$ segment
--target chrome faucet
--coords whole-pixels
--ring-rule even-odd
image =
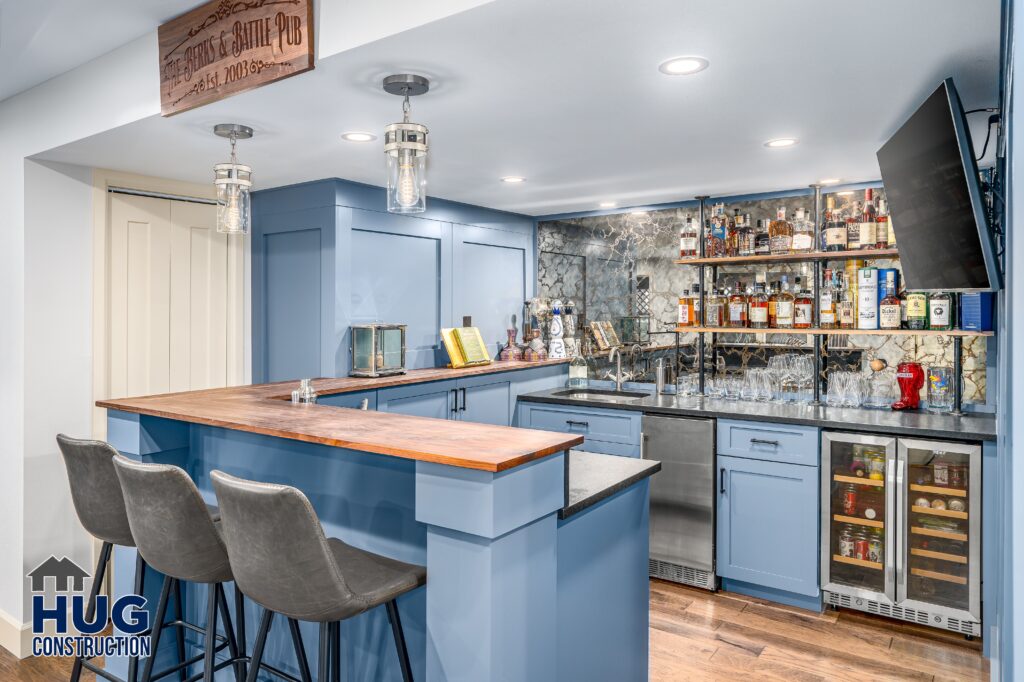
[[[610,371],[605,374],[606,378],[615,379],[615,391],[622,391],[622,383],[630,377],[624,377],[622,370],[622,353],[620,348],[616,346],[611,348],[608,358],[609,363],[614,359],[616,363],[616,370],[614,376]]]

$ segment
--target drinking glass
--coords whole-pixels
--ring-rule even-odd
[[[743,381],[740,393],[740,399],[747,401],[752,401],[757,399],[758,393],[759,370],[755,369],[747,369],[743,376]]]
[[[698,394],[699,383],[697,374],[691,373],[682,373],[677,376],[676,386],[677,388],[677,396],[691,397]]]
[[[828,375],[826,402],[829,406],[836,407],[843,407],[848,379],[848,372],[832,371]]]
[[[927,399],[929,411],[950,412],[954,406],[954,383],[955,379],[951,368],[946,366],[930,366],[927,372]]]

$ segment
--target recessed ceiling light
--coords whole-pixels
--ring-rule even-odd
[[[600,208],[613,208],[617,206],[617,203],[613,201],[604,201],[606,202],[601,202],[599,205]]]
[[[837,195],[842,196],[849,196],[854,194],[854,191],[850,190],[845,190],[847,191],[841,191],[836,193]]]
[[[515,184],[525,182],[526,178],[521,176],[506,176],[501,178],[501,181],[506,183]]]
[[[376,139],[376,135],[367,132],[357,131],[350,131],[342,134],[342,139],[352,142],[369,142]]]
[[[708,60],[704,58],[696,56],[682,56],[680,57],[674,57],[663,62],[659,66],[659,70],[666,75],[690,75],[701,71],[707,68],[709,64]]]
[[[793,138],[776,138],[765,142],[764,146],[771,148],[783,148],[792,146],[796,144],[797,140]]]

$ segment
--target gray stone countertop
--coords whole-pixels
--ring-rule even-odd
[[[568,503],[559,513],[560,518],[566,519],[631,486],[637,482],[660,471],[662,465],[658,461],[572,450],[569,454],[569,496]]]
[[[614,403],[575,399],[552,395],[567,389],[561,388],[520,395],[519,401],[584,406],[590,408],[619,409],[637,411],[654,414],[731,419],[794,424],[849,431],[880,433],[926,438],[940,438],[970,441],[994,441],[996,437],[996,420],[993,414],[971,413],[960,415],[938,414],[921,411],[900,411],[857,408],[843,408],[785,403],[768,403],[667,395],[651,395],[641,399]]]

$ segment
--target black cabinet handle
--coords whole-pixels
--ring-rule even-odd
[[[726,494],[725,485],[725,478],[726,470],[723,466],[720,470],[720,488],[719,492],[722,494]]]
[[[459,411],[465,411],[466,407],[466,388],[463,387],[459,389],[461,393],[462,401],[461,408],[460,406]]]
[[[751,444],[767,445],[778,448],[780,444],[779,441],[751,438],[750,441]]]
[[[457,389],[452,388],[454,389],[450,389],[451,394],[452,394],[451,398],[452,402],[451,413],[458,413],[458,394]]]
[[[585,429],[589,428],[589,422],[583,421],[566,420],[566,424],[570,427],[577,426]]]

